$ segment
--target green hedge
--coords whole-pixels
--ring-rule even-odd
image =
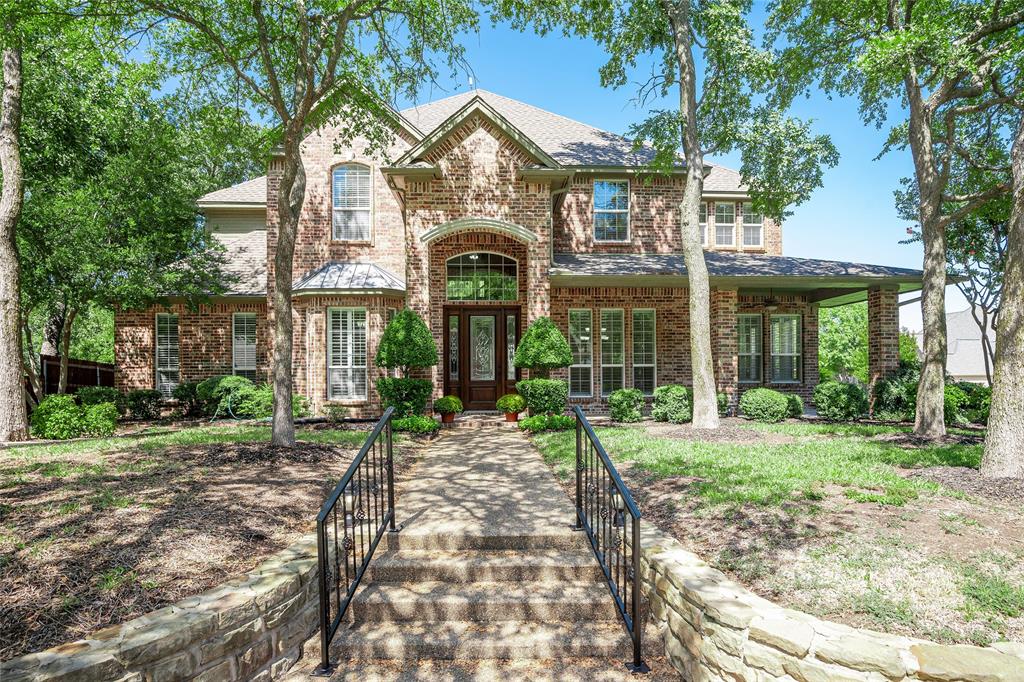
[[[562,431],[574,428],[576,420],[571,416],[559,414],[538,414],[518,421],[520,430],[528,431],[535,433],[543,431]]]
[[[394,407],[396,416],[401,417],[423,414],[433,389],[433,383],[427,379],[421,379],[384,377],[377,380],[377,389],[382,401],[384,408]]]
[[[80,404],[84,406],[96,405],[106,403],[110,403],[114,404],[121,418],[126,414],[128,409],[125,394],[112,387],[100,386],[88,386],[79,388],[75,394]]]
[[[829,421],[848,421],[858,419],[868,412],[868,400],[865,391],[855,384],[833,381],[826,381],[815,387],[814,394],[815,405],[818,416]]]
[[[692,421],[692,393],[690,388],[681,385],[669,384],[655,388],[652,411],[652,416],[656,421],[676,423],[683,423]]]
[[[724,417],[728,416],[729,408],[729,398],[727,394],[723,392],[717,394],[718,413],[720,417]]]
[[[64,440],[86,435],[109,436],[115,432],[118,421],[119,413],[116,406],[113,402],[96,403],[83,406],[78,404],[74,395],[59,394],[45,397],[32,413],[30,420],[32,434],[38,438]]]
[[[783,421],[789,414],[790,410],[789,401],[786,395],[774,390],[765,388],[754,388],[743,393],[739,402],[740,415],[759,422],[772,423]]]
[[[181,382],[172,392],[172,397],[178,401],[180,410],[185,416],[196,417],[203,415],[205,412],[205,401],[199,397],[198,390],[199,382]]]
[[[433,406],[435,411],[440,414],[454,414],[461,413],[464,409],[461,401],[457,396],[449,395],[440,398],[434,401]]]
[[[273,417],[273,386],[269,384],[263,384],[252,388],[253,389],[240,392],[237,398],[239,402],[233,409],[234,415],[241,418],[262,419]],[[292,412],[293,418],[305,417],[309,415],[308,402],[305,397],[298,394],[292,394]]]
[[[151,420],[160,418],[160,410],[163,399],[162,394],[158,391],[150,389],[141,389],[128,392],[125,395],[125,402],[129,416],[134,419],[145,420]]]
[[[517,392],[524,398],[529,409],[530,415],[555,414],[560,414],[565,411],[568,400],[568,385],[566,381],[560,380],[538,378],[519,381],[516,385]]]
[[[257,387],[251,381],[243,376],[230,375],[218,375],[207,379],[199,383],[196,388],[197,399],[202,401],[206,414],[221,416],[245,416],[240,413],[242,404],[253,395]]]
[[[614,391],[608,398],[611,420],[618,422],[637,422],[641,420],[644,403],[643,393],[637,389],[625,388]]]
[[[429,434],[437,432],[440,428],[440,424],[437,420],[421,415],[408,415],[408,416],[392,419],[392,430],[396,432],[405,432],[419,434]]]
[[[430,367],[438,364],[438,352],[433,336],[422,318],[411,309],[402,309],[387,325],[382,335],[374,361],[377,367],[392,369],[400,369],[406,377],[410,369]]]
[[[119,412],[115,404],[111,402],[100,403],[83,406],[84,432],[90,435],[99,436],[111,436],[116,430],[119,416]]]

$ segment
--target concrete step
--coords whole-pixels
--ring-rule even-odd
[[[607,586],[596,582],[579,584],[552,582],[521,584],[497,582],[449,583],[437,581],[400,583],[370,583],[358,591],[349,608],[350,621],[508,621],[512,620],[583,621],[613,620],[619,617]]]
[[[409,622],[359,623],[339,629],[332,644],[332,657],[352,659],[437,659],[450,660],[572,658],[625,658],[631,655],[632,645],[628,634],[620,621],[580,622],[543,622],[508,621],[484,623],[467,621],[434,622],[413,621]]]
[[[600,581],[604,575],[592,554],[576,550],[537,550],[529,552],[501,550],[493,551],[411,550],[386,551],[374,556],[366,578],[369,582],[409,582],[422,581],[467,582],[482,581],[500,582],[509,581],[531,582],[544,581]]]
[[[420,532],[416,529],[408,528],[399,533],[386,535],[387,549],[394,550],[542,550],[550,549],[571,550],[587,550],[587,545],[584,533],[571,531],[567,522],[563,531],[556,529],[540,532],[533,530],[517,531],[512,528],[501,528],[490,530],[471,530],[460,532]]]

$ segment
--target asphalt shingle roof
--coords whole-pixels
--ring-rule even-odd
[[[404,281],[387,270],[371,263],[356,263],[332,261],[305,275],[293,284],[293,291],[338,290],[379,290],[384,289],[402,291],[406,290]]]
[[[201,197],[198,201],[200,206],[208,204],[266,204],[267,176],[261,176],[233,186],[217,190]]]

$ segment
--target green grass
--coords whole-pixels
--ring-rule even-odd
[[[894,600],[876,588],[870,587],[863,592],[852,598],[850,606],[851,611],[868,616],[876,623],[883,628],[897,626],[910,626],[914,624],[915,618],[908,599]]]
[[[1024,587],[1012,584],[1003,578],[976,567],[966,567],[960,589],[965,598],[965,615],[969,618],[983,617],[990,618],[1006,617],[1015,618],[1024,615]]]
[[[699,442],[650,437],[643,428],[607,427],[597,429],[598,436],[614,461],[635,461],[635,466],[655,477],[685,476],[699,479],[689,488],[703,506],[754,504],[764,506],[777,506],[799,500],[810,502],[820,499],[824,485],[837,485],[847,489],[850,499],[881,504],[899,505],[915,498],[922,492],[939,490],[935,483],[901,477],[896,467],[928,466],[936,464],[977,466],[981,453],[981,445],[953,445],[907,449],[881,441],[874,441],[860,437],[812,438],[785,444],[756,443],[748,444]],[[564,477],[570,475],[575,461],[574,433],[539,433],[534,439],[547,461]],[[813,431],[840,425],[795,424],[783,426]]]

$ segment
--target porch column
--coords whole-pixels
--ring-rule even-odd
[[[718,391],[728,394],[730,407],[735,407],[738,396],[738,332],[737,325],[738,291],[734,289],[712,289],[711,295],[712,350],[714,361],[715,376]]]
[[[868,289],[868,366],[869,384],[873,386],[876,381],[892,375],[899,367],[899,320],[898,291],[894,288],[875,286]]]

